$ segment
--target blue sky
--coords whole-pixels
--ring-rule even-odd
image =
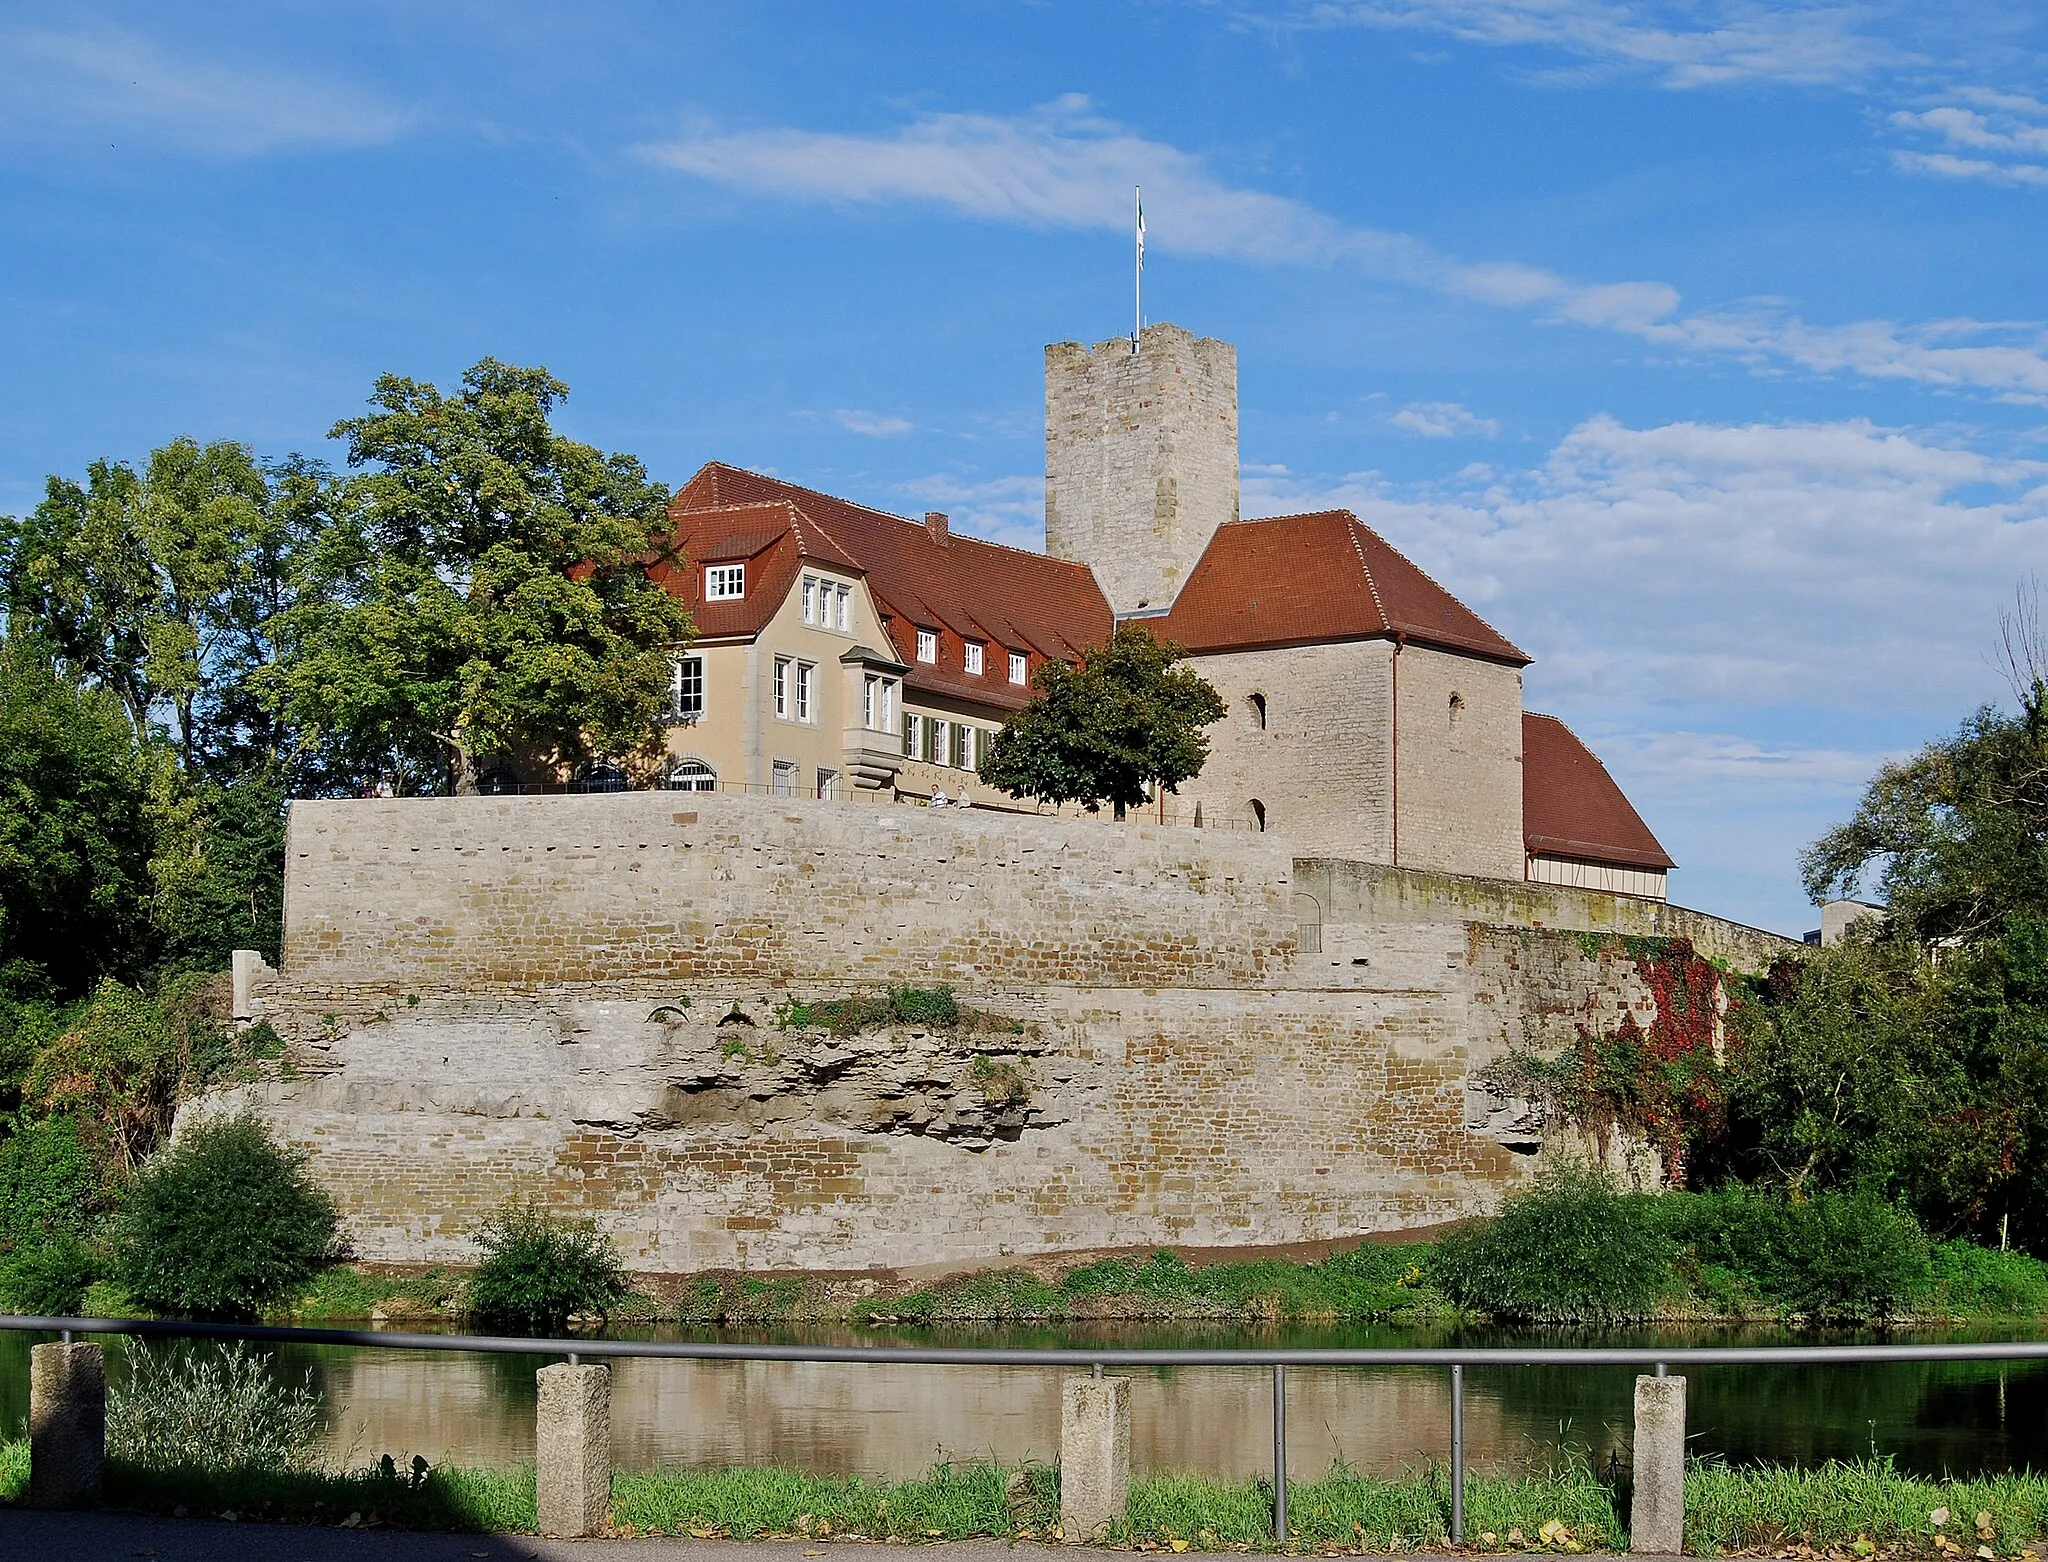
[[[314,453],[384,370],[449,382],[481,355],[546,364],[574,387],[564,426],[679,483],[706,458],[739,463],[1005,540],[1042,543],[1042,344],[1129,330],[1129,187],[1147,188],[1147,313],[1238,344],[1246,514],[1347,503],[1532,653],[1527,703],[1566,717],[1596,746],[1681,863],[1676,899],[1788,932],[1813,924],[1793,866],[1797,847],[1848,810],[1871,769],[2000,697],[1998,614],[2048,557],[2048,10],[2035,3],[1769,5],[1591,0],[1289,0],[841,5],[0,6],[0,513],[33,506],[45,476],[189,434]]]

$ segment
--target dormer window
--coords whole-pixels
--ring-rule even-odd
[[[916,632],[916,657],[920,663],[935,664],[937,660],[937,632],[921,629]]]
[[[1027,682],[1028,672],[1028,659],[1025,653],[1010,652],[1008,660],[1009,664],[1009,681],[1013,684],[1021,685]]]
[[[705,601],[737,600],[744,597],[744,564],[710,565],[705,572]]]
[[[966,642],[964,649],[964,671],[972,675],[981,675],[984,670],[984,645],[974,642]]]

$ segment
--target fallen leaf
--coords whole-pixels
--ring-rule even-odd
[[[1184,1539],[1175,1539],[1170,1542],[1172,1551],[1176,1553],[1185,1553],[1189,1548],[1189,1543]]]
[[[1979,1510],[1975,1516],[1976,1527],[1980,1529],[1989,1529],[1992,1524],[1992,1514],[1987,1510]]]

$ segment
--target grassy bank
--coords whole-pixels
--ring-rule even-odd
[[[1687,1551],[1705,1555],[1805,1547],[1852,1557],[1878,1552],[2033,1561],[2048,1526],[2048,1478],[2026,1475],[1953,1482],[1910,1478],[1882,1459],[1803,1470],[1695,1465],[1687,1475]],[[620,1532],[748,1539],[804,1537],[910,1541],[971,1539],[1046,1540],[1058,1538],[1058,1474],[1047,1466],[942,1465],[916,1481],[809,1475],[782,1469],[618,1472],[613,1481],[613,1520]],[[533,1470],[438,1468],[416,1484],[407,1475],[167,1471],[114,1463],[108,1473],[108,1504],[144,1511],[284,1522],[484,1532],[530,1532],[535,1524]],[[1441,1468],[1384,1478],[1338,1467],[1318,1481],[1289,1483],[1290,1551],[1397,1552],[1448,1548],[1449,1489]],[[1577,1552],[1625,1548],[1626,1531],[1612,1492],[1583,1468],[1469,1477],[1467,1489],[1468,1538],[1471,1550]],[[1112,1545],[1172,1551],[1272,1551],[1270,1486],[1163,1472],[1134,1483],[1124,1521],[1109,1536]],[[26,1443],[0,1444],[0,1500],[19,1501],[28,1482]]]

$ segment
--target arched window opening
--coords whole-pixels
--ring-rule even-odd
[[[1449,696],[1448,707],[1450,720],[1454,725],[1465,708],[1465,700],[1461,693],[1454,691]]]
[[[717,790],[717,774],[713,767],[701,760],[693,758],[678,758],[670,761],[664,773],[662,783],[665,788],[673,790],[711,792]]]
[[[579,793],[601,793],[622,792],[628,789],[628,779],[622,768],[607,760],[594,760],[581,768],[574,779],[568,783],[567,791]]]
[[[1256,828],[1259,832],[1264,832],[1267,827],[1266,809],[1262,801],[1253,798],[1248,805]]]
[[[1249,697],[1249,703],[1254,721],[1258,730],[1266,730],[1268,720],[1267,699],[1262,693],[1254,692]]]

